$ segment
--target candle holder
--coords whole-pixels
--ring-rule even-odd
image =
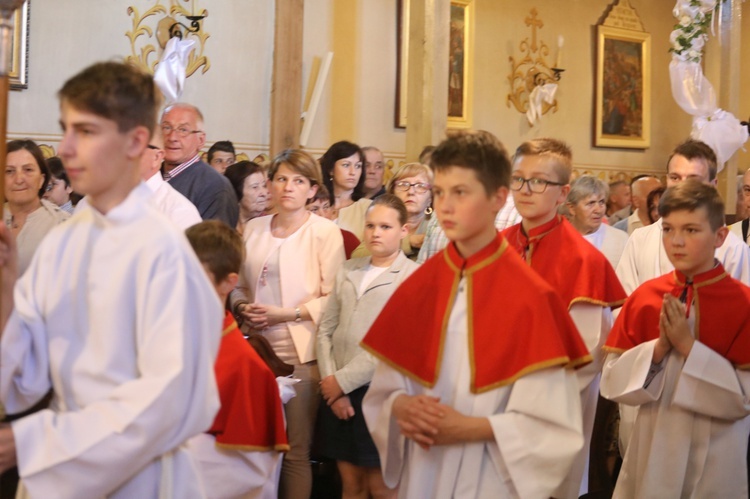
[[[169,31],[170,38],[175,37],[183,40],[183,29],[188,33],[198,33],[201,28],[200,21],[207,17],[207,13],[206,15],[200,15],[198,16],[194,15],[184,16],[191,22],[189,27],[182,23],[178,21],[176,21],[170,26]]]
[[[542,28],[544,24],[542,20],[538,18],[538,13],[536,9],[532,8],[529,15],[524,21],[531,31],[531,36],[522,40],[519,45],[521,56],[518,60],[513,56],[508,56],[511,64],[511,72],[508,78],[512,91],[508,94],[506,103],[508,107],[512,106],[521,113],[526,113],[529,108],[529,98],[535,87],[560,81],[562,74],[565,70],[548,64],[547,59],[550,55],[550,47],[542,40],[537,38],[537,30]],[[542,106],[542,114],[546,114],[549,110],[556,111],[558,102],[555,100],[551,103],[544,102]],[[558,41],[558,51],[562,48],[562,37]],[[559,65],[559,52],[558,53],[558,60],[554,65]]]

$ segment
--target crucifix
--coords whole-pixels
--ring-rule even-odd
[[[530,26],[532,30],[532,39],[531,48],[532,52],[536,52],[537,50],[536,38],[537,28],[542,28],[544,24],[542,20],[537,18],[537,11],[534,7],[531,10],[531,16],[526,18],[525,21],[526,26]]]

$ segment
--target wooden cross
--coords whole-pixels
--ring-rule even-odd
[[[526,26],[530,26],[532,30],[532,39],[531,48],[532,52],[537,52],[536,36],[536,32],[537,28],[542,28],[544,24],[542,20],[537,18],[537,10],[533,7],[530,12],[531,12],[531,16],[526,18],[525,21]]]

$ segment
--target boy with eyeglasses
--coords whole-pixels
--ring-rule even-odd
[[[583,444],[578,384],[572,367],[586,364],[591,359],[562,302],[549,285],[527,267],[495,228],[494,221],[507,196],[510,165],[504,146],[489,132],[463,131],[450,136],[434,150],[431,163],[434,170],[433,199],[435,212],[451,243],[412,274],[396,291],[363,340],[362,346],[380,360],[362,407],[364,416],[379,453],[385,482],[390,487],[398,487],[399,497],[494,497],[551,497],[562,483]]]
[[[688,179],[667,189],[659,203],[664,250],[675,270],[640,285],[630,296],[621,310],[605,347],[607,352],[600,390],[604,397],[638,410],[614,493],[615,498],[709,497],[714,498],[744,498],[748,496],[748,481],[745,459],[750,428],[750,289],[729,275],[714,254],[727,237],[728,230],[724,225],[724,206],[716,189],[695,179]]]
[[[598,397],[598,388],[603,357],[601,350],[613,322],[611,308],[621,306],[626,297],[611,265],[603,254],[582,237],[578,231],[558,212],[558,207],[565,202],[570,189],[569,182],[572,171],[572,152],[566,144],[556,139],[542,138],[525,142],[518,147],[514,156],[510,185],[516,208],[522,217],[522,222],[502,232],[511,245],[533,269],[557,291],[594,359],[588,366],[577,371],[580,387],[585,445],[565,485],[558,491],[559,497],[577,497],[588,492],[588,455]]]

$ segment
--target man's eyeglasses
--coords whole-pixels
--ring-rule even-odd
[[[510,180],[510,190],[519,191],[523,188],[524,184],[528,184],[530,191],[534,193],[543,193],[547,189],[548,185],[559,186],[566,185],[563,183],[555,182],[539,178],[531,178],[527,179],[519,176],[512,176]]]
[[[202,133],[204,132],[201,130],[191,130],[185,126],[182,126],[175,128],[170,125],[161,125],[161,129],[162,133],[165,138],[169,136],[173,131],[177,133],[178,136],[182,138],[186,137],[191,134]]]
[[[413,186],[416,193],[421,194],[425,193],[431,189],[431,185],[427,183],[412,183],[405,181],[397,181],[394,185],[395,190],[404,192],[409,191]]]

